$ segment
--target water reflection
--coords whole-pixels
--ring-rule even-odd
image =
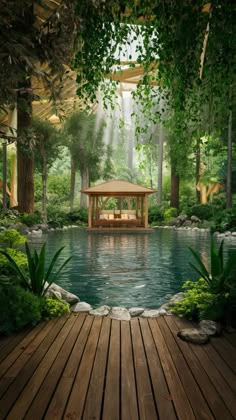
[[[189,250],[189,246],[199,251],[204,260],[208,263],[210,240],[208,235],[200,232],[182,231],[162,229],[149,234],[118,233],[106,233],[92,234],[80,229],[51,232],[42,238],[48,242],[48,261],[60,246],[66,246],[60,258],[60,262],[72,254],[73,258],[60,276],[58,284],[74,293],[79,295],[81,299],[87,301],[93,305],[107,304],[112,305],[123,305],[127,307],[136,306],[144,306],[148,308],[154,308],[162,304],[173,294],[180,291],[182,283],[188,278],[198,278],[189,265],[193,259]],[[236,248],[236,240],[226,247],[225,252],[229,249]],[[37,239],[36,246],[40,246],[42,239]]]

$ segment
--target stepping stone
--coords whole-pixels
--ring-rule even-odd
[[[74,312],[88,312],[92,310],[92,306],[89,304],[85,302],[79,302],[77,303],[71,307],[71,311]]]
[[[135,317],[139,316],[144,312],[144,308],[138,307],[134,307],[129,309],[129,314],[130,312],[131,317]]]
[[[108,315],[109,311],[110,311],[110,307],[106,305],[104,305],[99,307],[95,309],[94,309],[89,312],[90,315],[99,316],[104,316]]]
[[[108,316],[109,318],[113,319],[126,321],[130,321],[131,317],[130,313],[129,312],[126,308],[122,307],[113,307],[110,312]]]
[[[178,337],[187,342],[189,342],[195,344],[204,344],[208,342],[209,340],[209,336],[205,333],[198,329],[188,328],[190,329],[184,329],[179,331],[177,334]]]

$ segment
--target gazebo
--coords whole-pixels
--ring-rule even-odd
[[[148,230],[148,196],[156,192],[156,190],[148,188],[122,180],[113,180],[113,181],[102,183],[80,191],[88,195],[89,199],[88,214],[88,230],[98,230],[106,228],[110,230],[120,230],[127,229]],[[113,208],[115,203],[110,207],[108,202],[111,198],[116,199],[116,208]]]

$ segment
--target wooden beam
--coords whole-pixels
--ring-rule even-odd
[[[145,206],[144,227],[147,228],[148,228],[148,196],[146,193],[144,199]]]
[[[88,228],[91,228],[92,226],[92,197],[93,196],[89,195],[89,201],[88,216]]]

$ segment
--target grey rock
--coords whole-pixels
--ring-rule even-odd
[[[41,236],[43,232],[41,231],[43,230],[39,229],[37,230],[33,230],[31,231],[31,235],[37,236]]]
[[[176,294],[170,299],[171,300],[167,303],[169,307],[174,306],[176,303],[181,301],[185,297],[185,293],[184,292],[180,292]]]
[[[199,323],[199,327],[202,332],[210,336],[217,336],[221,335],[222,331],[222,326],[220,323],[210,320],[203,320]]]
[[[190,218],[193,223],[201,223],[201,221],[198,217],[193,215],[194,216],[190,216],[192,217]]]
[[[104,316],[108,315],[109,311],[110,311],[110,307],[106,305],[104,305],[99,307],[95,309],[94,309],[89,312],[90,315],[99,316]]]
[[[232,232],[232,236],[236,237],[236,232]]]
[[[122,307],[113,307],[110,312],[108,316],[109,318],[119,320],[130,321],[131,317],[130,313],[129,312],[126,308]]]
[[[130,312],[131,317],[135,317],[139,316],[144,312],[144,308],[138,307],[134,307],[129,309],[129,314]]]
[[[177,336],[183,340],[194,344],[204,344],[208,342],[209,340],[209,336],[205,333],[200,330],[192,328],[188,328],[190,329],[186,329],[180,330],[177,334]]]
[[[52,283],[49,288],[48,291],[58,292],[61,294],[61,298],[65,301],[71,305],[72,305],[80,301],[79,297],[67,291],[61,287],[54,283]],[[48,283],[46,283],[45,288],[48,286]]]
[[[226,237],[231,236],[231,231],[227,231],[224,233]]]
[[[184,227],[190,227],[192,224],[191,220],[185,220],[183,224]]]
[[[92,310],[92,306],[86,302],[79,302],[71,306],[71,311],[74,312],[88,312]]]
[[[51,298],[62,299],[62,296],[60,292],[49,288],[45,294],[45,296]]]
[[[142,314],[141,316],[144,318],[155,318],[161,316],[160,310],[151,309],[149,310],[145,310]]]

